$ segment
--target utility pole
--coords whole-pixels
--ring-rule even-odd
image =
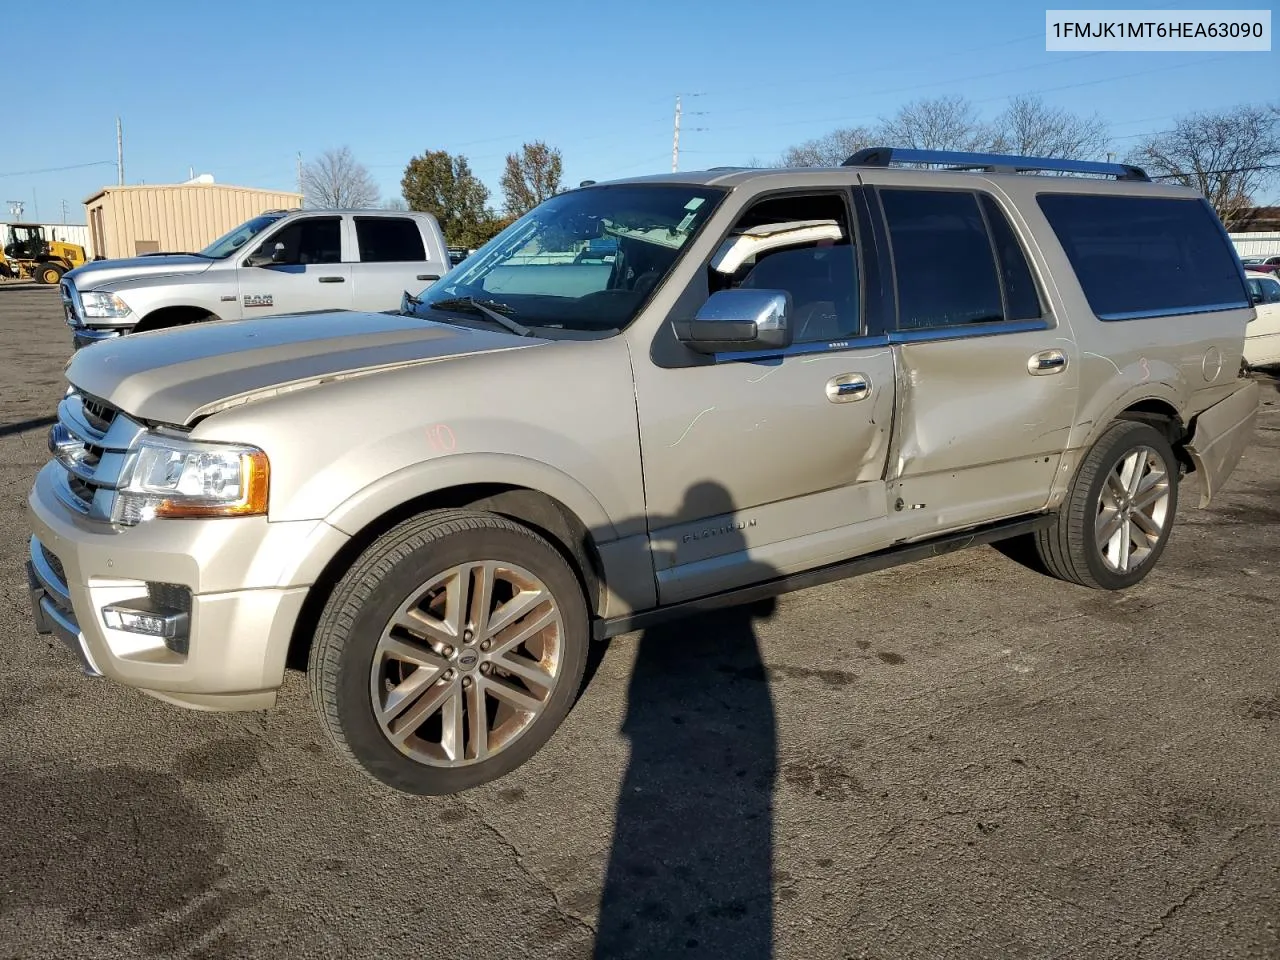
[[[36,189],[35,187],[32,188],[33,206],[33,220],[39,223],[38,207],[38,203]]]
[[[124,185],[124,171],[123,150],[122,127],[121,119],[118,115],[117,120],[117,159],[118,185]]]
[[[67,202],[64,198],[61,202],[61,222],[66,225],[67,222]]]
[[[681,97],[677,94],[675,106],[673,143],[672,164],[672,173],[677,172],[678,166],[679,142],[681,111]]]
[[[300,195],[304,193],[303,186],[303,164],[301,151],[298,151],[297,156],[297,191]]]
[[[673,136],[672,169],[673,173],[678,171],[679,153],[679,144],[681,128],[682,108],[682,97],[677,94],[675,106]],[[694,131],[704,130],[707,128],[689,128]],[[700,116],[704,115],[702,111],[690,115]],[[701,96],[700,92],[688,96]]]

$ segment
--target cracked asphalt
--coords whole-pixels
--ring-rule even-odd
[[[1195,482],[1184,484],[1174,536],[1155,573],[1127,594],[1100,594],[1047,579],[987,546],[781,598],[772,608],[743,609],[617,639],[605,650],[590,686],[557,736],[532,762],[502,781],[457,797],[419,799],[393,794],[337,760],[313,717],[302,675],[291,674],[276,710],[261,714],[196,714],[78,674],[66,652],[31,628],[23,569],[26,489],[40,464],[70,345],[53,290],[0,284],[0,798],[0,958],[586,957],[849,958],[1280,958],[1280,660],[1275,653],[1280,576],[1280,383],[1266,379],[1258,434],[1219,502],[1200,510]]]

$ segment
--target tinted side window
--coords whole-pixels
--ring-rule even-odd
[[[1265,279],[1261,281],[1263,296],[1263,302],[1269,304],[1280,303],[1280,281]]]
[[[1004,314],[1000,285],[993,252],[976,196],[970,192],[921,190],[881,189],[880,194],[886,218],[898,288],[900,329],[922,329],[1001,321]]]
[[[1005,320],[1038,319],[1044,314],[1035,283],[1023,249],[1003,211],[991,196],[983,194],[980,201],[985,212],[996,250],[1005,296]]]
[[[1094,314],[1104,320],[1118,320],[1248,306],[1248,300],[1236,256],[1228,244],[1211,209],[1202,200],[1110,195],[1040,194],[1038,202],[1067,255]]]
[[[842,194],[781,196],[762,200],[749,207],[736,224],[731,234],[792,225],[798,230],[812,221],[835,222],[840,239],[808,240],[758,253],[743,263],[731,277],[711,271],[710,290],[732,287],[784,290],[790,292],[792,303],[791,321],[794,343],[834,341],[860,335],[861,319],[856,257],[848,209]]]
[[[426,256],[419,228],[415,220],[399,218],[368,218],[356,217],[355,221],[359,251],[360,262],[391,262],[424,261]]]
[[[307,218],[295,222],[263,242],[268,248],[282,242],[286,248],[282,263],[292,265],[319,264],[332,264],[341,262],[341,218]]]

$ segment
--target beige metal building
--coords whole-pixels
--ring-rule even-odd
[[[147,253],[197,251],[243,222],[269,209],[290,209],[302,207],[302,194],[219,184],[203,177],[190,183],[163,185],[131,185],[106,187],[85,200],[86,217],[95,254],[108,258],[130,257]]]

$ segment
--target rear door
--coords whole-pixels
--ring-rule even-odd
[[[290,221],[254,245],[254,251],[269,251],[282,244],[283,254],[279,262],[258,266],[246,266],[243,258],[238,269],[241,315],[247,317],[320,310],[352,309],[351,265],[343,262],[343,218],[339,215],[298,218]]]
[[[1074,343],[1049,313],[1008,209],[995,195],[979,190],[885,186],[876,189],[893,263],[897,297],[896,322],[889,336],[898,358],[900,399],[889,476],[889,495],[893,511],[900,519],[899,538],[909,539],[1035,511],[1045,505],[1075,417],[1078,375]]]
[[[356,310],[380,311],[398,308],[404,291],[417,295],[447,271],[447,251],[436,248],[435,238],[423,228],[423,221],[410,217],[354,215],[357,261],[351,265],[354,280],[353,301]]]

